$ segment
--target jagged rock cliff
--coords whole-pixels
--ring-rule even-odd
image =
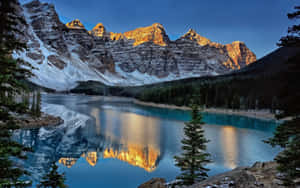
[[[174,41],[170,40],[163,26],[159,23],[155,23],[150,26],[138,28],[134,30],[123,33],[115,33],[107,31],[102,23],[97,24],[91,31],[87,31],[83,24],[77,19],[69,23],[64,24],[60,21],[53,5],[36,1],[24,5],[22,13],[28,24],[27,26],[22,26],[25,36],[21,39],[27,42],[29,50],[25,52],[16,52],[14,57],[20,57],[29,62],[38,69],[33,71],[36,76],[30,79],[35,83],[47,87],[59,90],[69,89],[75,86],[77,81],[93,80],[102,82],[108,85],[121,85],[126,86],[147,84],[183,78],[223,74],[235,69],[239,69],[255,61],[256,59],[255,54],[250,51],[243,42],[236,41],[231,44],[224,45],[213,42],[206,38],[201,36],[191,29],[185,35]]]

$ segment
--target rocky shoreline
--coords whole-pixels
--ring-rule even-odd
[[[268,109],[262,110],[236,110],[221,108],[206,108],[202,111],[209,113],[221,114],[232,115],[237,115],[242,116],[259,119],[269,121],[276,121],[281,122],[276,119],[275,114],[271,113]],[[107,102],[129,102],[138,105],[153,107],[162,108],[174,109],[183,110],[190,110],[190,108],[186,106],[178,106],[169,104],[165,104],[149,102],[140,101],[140,100],[130,97],[109,96],[99,96],[100,98],[96,100],[100,100]]]
[[[26,114],[19,116],[15,116],[17,125],[22,129],[31,129],[43,127],[52,126],[56,126],[61,124],[65,121],[62,118],[54,116],[48,114],[42,113],[40,117],[37,117]]]
[[[195,184],[191,186],[181,186],[186,188],[257,188],[261,187],[268,188],[288,188],[283,185],[282,174],[278,173],[276,169],[278,165],[273,161],[270,162],[257,162],[251,167],[239,167],[230,171],[210,177],[204,181]],[[175,186],[170,183],[165,183],[165,180],[161,178],[154,178],[149,181],[139,186],[138,188],[167,188],[172,187],[179,188],[180,186]],[[296,188],[300,188],[300,184],[296,187]]]
[[[274,114],[267,110],[234,110],[230,109],[214,108],[207,108],[203,110],[204,112],[220,114],[235,115],[244,116],[254,118],[271,121],[271,120],[276,121],[277,121]],[[165,108],[174,109],[185,110],[189,110],[190,108],[186,106],[179,106],[166,104],[162,104],[150,102],[146,102],[138,100],[133,100],[133,103],[140,105],[154,107]]]

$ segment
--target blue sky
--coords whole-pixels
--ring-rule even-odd
[[[187,32],[189,28],[193,28],[201,35],[208,38],[213,41],[225,44],[236,40],[243,41],[259,58],[263,56],[277,48],[276,43],[281,37],[286,34],[288,26],[291,26],[294,22],[287,19],[286,14],[291,11],[295,5],[299,4],[298,0],[40,0],[43,2],[53,3],[62,21],[67,22],[77,18],[81,20],[84,25],[89,30],[99,22],[103,23],[108,31],[117,32],[123,32],[134,29],[138,27],[147,26],[155,22],[161,23],[165,28],[167,33],[172,40],[174,40]],[[21,0],[22,3],[31,2],[28,0]]]

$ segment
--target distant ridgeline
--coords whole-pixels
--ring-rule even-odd
[[[36,0],[20,7],[20,14],[23,15],[27,24],[20,24],[20,31],[25,35],[20,39],[26,42],[28,49],[27,51],[17,51],[13,54],[15,58],[20,58],[30,63],[35,68],[32,72],[36,75],[29,80],[38,85],[59,91],[64,91],[75,88],[77,81],[87,81],[91,80],[100,82],[106,85],[115,86],[136,86],[193,77],[219,75],[243,68],[256,60],[256,56],[247,46],[244,42],[238,41],[234,41],[228,44],[222,44],[214,42],[200,35],[191,29],[185,34],[174,41],[170,40],[164,27],[158,23],[154,23],[149,26],[137,28],[133,30],[122,33],[109,32],[102,23],[97,24],[92,30],[88,31],[80,21],[76,19],[66,24],[62,23],[53,5]]]
[[[200,95],[199,99],[201,103],[209,107],[244,108],[269,108],[274,109],[279,105],[280,92],[287,84],[283,75],[289,71],[288,61],[299,61],[300,48],[280,48],[272,53],[257,61],[255,54],[248,49],[244,42],[237,41],[225,45],[213,42],[206,38],[201,36],[191,29],[184,35],[175,41],[170,40],[163,26],[158,23],[123,33],[108,32],[103,24],[99,23],[91,31],[87,31],[82,23],[78,19],[63,25],[53,5],[36,1],[21,6],[25,10],[19,13],[23,15],[28,25],[21,25],[20,30],[27,35],[22,40],[26,41],[29,49],[25,52],[16,52],[13,57],[24,59],[37,69],[32,70],[35,76],[30,78],[30,82],[59,91],[69,91],[79,93],[130,96],[145,101],[182,105],[187,105],[191,97]],[[154,84],[154,83],[168,81],[164,83]]]
[[[228,75],[213,77],[192,78],[157,84],[134,87],[109,87],[96,82],[83,82],[70,92],[92,94],[125,96],[134,97],[143,101],[170,104],[174,104],[180,106],[189,104],[191,98],[195,96],[199,99],[200,103],[208,107],[218,107],[238,109],[271,109],[273,112],[280,104],[279,100],[282,94],[282,89],[288,85],[284,75],[290,70],[289,63],[295,61],[300,62],[300,48],[291,48],[283,47],[273,52],[247,67]],[[300,81],[300,72],[299,79]]]
[[[292,96],[294,94],[292,93],[285,94],[282,92],[289,84],[285,78],[289,71],[293,71],[289,65],[293,62],[300,62],[300,48],[291,48],[285,47],[277,50],[245,68],[228,75],[215,77],[197,78],[175,81],[149,87],[138,94],[137,98],[144,101],[181,105],[188,105],[190,99],[196,96],[202,105],[209,107],[220,107],[236,109],[270,109],[273,111],[279,107],[280,103],[280,98],[284,95]],[[299,81],[300,79],[300,72],[299,74]]]

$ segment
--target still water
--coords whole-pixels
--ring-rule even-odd
[[[173,180],[179,173],[179,169],[175,167],[173,157],[181,152],[181,140],[183,136],[183,130],[184,122],[190,119],[189,111],[175,110],[140,106],[116,98],[112,101],[107,101],[100,97],[73,95],[66,95],[48,94],[43,96],[43,110],[48,113],[63,117],[64,123],[56,127],[17,131],[14,135],[15,139],[34,149],[33,153],[29,154],[29,158],[23,164],[27,170],[31,172],[34,182],[38,182],[42,175],[48,172],[52,162],[56,160],[60,172],[65,172],[68,186],[72,188],[92,187],[111,188],[127,187],[133,188],[154,177],[162,177],[169,181]],[[276,126],[275,122],[237,116],[204,113],[204,128],[206,137],[210,140],[208,144],[208,151],[211,155],[213,162],[207,166],[210,170],[208,175],[212,175],[232,169],[238,166],[252,165],[255,161],[271,161],[280,149],[271,147],[261,141],[271,137]]]

